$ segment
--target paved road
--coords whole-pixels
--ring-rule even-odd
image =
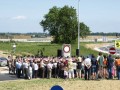
[[[8,68],[6,67],[0,67],[0,81],[11,80],[17,80],[16,76],[14,75],[12,75],[8,74]]]
[[[114,45],[109,45],[111,46],[102,47],[98,48],[103,52],[109,53],[109,49],[112,47],[114,47]],[[120,49],[117,49],[116,47],[116,51],[115,55],[120,55]]]
[[[0,81],[11,80],[17,80],[17,79],[15,75],[4,74],[0,74]]]

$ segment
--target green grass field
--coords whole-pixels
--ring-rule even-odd
[[[37,78],[39,79],[26,80],[22,80],[8,81],[0,82],[0,90],[50,90],[51,87],[55,85],[58,85],[59,83],[59,85],[63,82],[65,81],[62,79],[53,79],[55,78],[49,79],[41,79]]]
[[[56,85],[57,85],[61,86],[64,90],[120,90],[120,88],[119,84],[120,84],[119,80],[104,80],[96,81],[98,80],[93,80],[87,81],[89,80],[72,79],[65,80],[63,79],[57,79],[53,78],[49,79],[43,79],[37,78],[39,79],[26,80],[20,79],[22,80],[6,81],[1,81],[0,84],[0,90],[51,90],[51,86],[52,87]]]
[[[73,86],[77,84],[74,83],[79,83],[77,82],[82,83],[85,81],[83,80],[75,78],[77,79],[66,79],[68,80],[60,79],[53,78],[49,79],[44,79],[36,78],[38,79],[26,80],[22,80],[24,79],[19,80],[9,81],[0,82],[0,90],[50,90],[51,88],[52,87],[56,85],[58,85],[62,87],[63,88],[65,89],[63,90],[74,90],[74,88],[77,88]],[[71,84],[72,86],[73,87],[70,86]]]
[[[37,42],[32,43],[28,42],[29,43],[23,42],[17,42],[16,45],[16,50],[15,54],[18,55],[30,55],[28,54],[32,55],[36,55],[38,52],[38,50],[43,50],[43,54],[46,56],[53,56],[51,55],[55,56],[57,55],[57,51],[58,49],[62,49],[62,43],[61,45],[59,44],[43,43],[35,43]],[[97,55],[98,53],[96,51],[89,49],[85,47],[85,44],[88,44],[86,43],[80,43],[80,54],[83,55],[93,54]],[[12,44],[14,43],[6,42],[0,42],[0,50],[2,50],[10,53],[12,50]],[[76,50],[78,46],[77,47],[77,43],[75,44],[71,44],[71,55],[74,56],[76,55]]]

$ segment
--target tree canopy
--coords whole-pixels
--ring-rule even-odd
[[[71,7],[65,6],[62,8],[58,8],[55,6],[49,10],[48,15],[47,13],[44,17],[44,21],[43,19],[40,23],[40,25],[43,27],[44,31],[48,31],[50,34],[51,35],[53,36],[55,44],[56,43],[66,43],[68,44],[74,42],[78,36],[78,31],[77,26],[78,28],[77,24],[78,26],[77,18],[76,9],[73,8],[75,7]],[[80,23],[80,36],[83,38],[90,33],[89,27],[84,24],[85,23]]]

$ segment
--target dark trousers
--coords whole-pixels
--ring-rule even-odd
[[[13,66],[9,65],[9,75],[12,70],[12,67]]]
[[[57,77],[60,77],[60,70],[61,69],[57,68]]]
[[[46,66],[45,67],[45,73],[44,77],[47,78],[47,72],[48,70]]]
[[[99,71],[98,66],[96,66],[96,78],[97,80],[99,75],[98,74],[98,69]]]
[[[52,74],[54,78],[57,78],[57,68],[53,68],[52,70]]]
[[[38,74],[38,70],[34,70],[34,78],[37,78]]]
[[[14,71],[16,71],[16,67],[12,66],[12,68],[11,66],[13,74],[14,74],[18,73]]]
[[[64,70],[60,70],[60,78],[64,78]]]
[[[91,71],[90,67],[89,70],[85,65],[85,80],[89,80],[90,78],[90,69]]]
[[[51,78],[52,74],[52,69],[49,69],[48,67],[47,72],[47,78]]]
[[[27,79],[28,77],[28,68],[24,68],[24,71],[25,77],[23,78]]]
[[[24,73],[24,68],[21,69],[22,73],[21,72],[22,76],[23,78],[25,74]]]
[[[119,81],[120,79],[120,66],[118,66],[117,69],[117,75]]]
[[[41,69],[41,78],[44,78],[45,76],[45,68],[43,66]]]
[[[109,79],[112,79],[112,67],[108,67],[108,69]]]
[[[21,69],[17,69],[17,77],[20,78],[21,74]]]

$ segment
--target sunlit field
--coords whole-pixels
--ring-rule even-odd
[[[0,82],[0,90],[50,90],[51,87],[55,85],[59,85],[60,86],[65,90],[120,90],[120,84],[119,86],[120,82],[117,80],[108,80],[92,81],[88,81],[77,79],[66,80],[62,79],[41,79],[37,78],[39,79],[27,80],[22,80],[10,81],[6,81]]]
[[[35,43],[27,42],[16,42],[16,49],[15,54],[18,55],[35,55],[39,52],[38,51],[42,50],[43,51],[43,55],[46,56],[57,56],[57,51],[58,49],[62,49],[62,44],[58,44],[44,43],[39,43],[33,42]],[[93,54],[97,55],[97,52],[88,48],[85,48],[85,44],[88,44],[86,43],[80,43],[80,54],[83,55]],[[12,51],[12,47],[13,43],[7,42],[0,42],[0,50],[2,50],[9,53]],[[76,50],[78,47],[76,42],[75,44],[71,44],[71,55],[74,56],[76,55]]]

